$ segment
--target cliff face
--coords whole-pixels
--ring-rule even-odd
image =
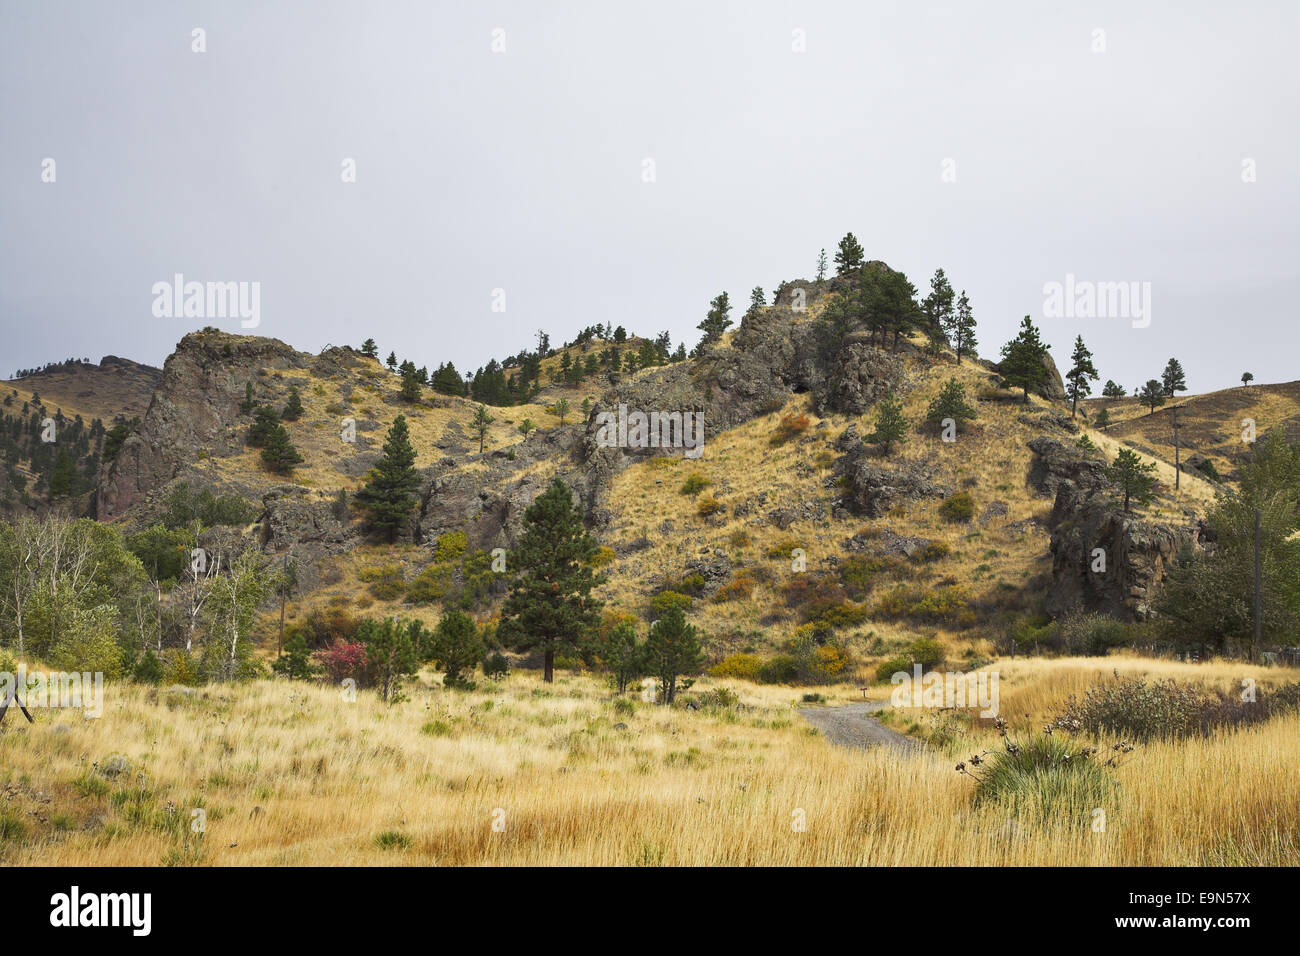
[[[253,383],[255,401],[259,395],[259,371],[301,369],[307,367],[312,358],[274,339],[236,337],[213,331],[188,334],[165,363],[160,380],[139,428],[123,444],[116,458],[100,473],[96,494],[97,515],[104,521],[119,517],[149,493],[177,477],[185,467],[198,463],[201,453],[219,457],[237,452],[242,444],[242,431],[234,426],[248,381]]]
[[[1190,520],[1186,526],[1141,520],[1120,508],[1101,462],[1051,438],[1041,437],[1028,442],[1036,456],[1029,475],[1030,484],[1041,493],[1055,496],[1050,519],[1052,570],[1047,609],[1055,617],[1078,611],[1100,612],[1125,620],[1145,620],[1154,615],[1154,602],[1168,574],[1168,567],[1183,547],[1201,548],[1204,530]]]

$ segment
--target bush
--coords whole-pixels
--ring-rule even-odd
[[[743,529],[738,529],[731,532],[728,539],[731,547],[739,549],[747,548],[752,542],[749,533]]]
[[[468,549],[468,537],[464,531],[445,532],[437,538],[432,559],[435,563],[445,563],[460,559]]]
[[[958,491],[943,501],[938,510],[941,517],[952,523],[962,523],[969,522],[974,516],[976,505],[974,498],[968,491]]]
[[[190,656],[183,649],[176,648],[164,650],[161,659],[163,670],[163,682],[170,685],[175,684],[192,687],[202,683],[198,665],[198,659]]]
[[[402,595],[406,587],[403,570],[400,564],[388,563],[363,567],[359,573],[360,580],[369,584],[369,591],[378,600],[394,600]]]
[[[723,603],[736,600],[747,600],[751,597],[753,588],[753,581],[744,575],[738,575],[730,582],[718,590],[713,597],[714,603]]]
[[[611,548],[606,546],[602,546],[597,549],[587,563],[589,566],[597,568],[606,566],[612,563],[616,557],[615,551]]]
[[[705,588],[707,583],[703,576],[698,573],[690,573],[664,589],[694,596],[698,596]]]
[[[853,597],[859,598],[873,589],[878,579],[882,576],[899,571],[903,566],[898,559],[892,557],[868,555],[856,555],[848,558],[840,564],[838,572],[841,583]]]
[[[413,577],[406,590],[406,601],[416,604],[438,603],[446,599],[452,589],[454,569],[451,565],[430,564]]]
[[[911,673],[915,665],[920,665],[923,672],[933,670],[946,660],[946,648],[934,638],[920,637],[909,644],[901,654],[881,662],[876,669],[876,678],[878,682],[888,682],[894,674],[900,672]]]
[[[770,437],[769,442],[771,446],[780,446],[804,433],[808,429],[810,422],[808,415],[801,413],[789,413],[781,417],[780,422]]]
[[[1103,614],[1093,613],[1077,613],[1063,618],[1057,622],[1054,632],[1048,639],[1050,644],[1061,653],[1072,655],[1103,656],[1112,648],[1124,645],[1130,640],[1130,628],[1125,623]]]
[[[336,638],[329,646],[315,654],[315,661],[333,683],[340,683],[346,679],[352,679],[360,683],[365,675],[367,664],[365,646],[359,642],[348,641],[341,638]]]
[[[696,511],[698,516],[704,518],[708,518],[714,516],[722,511],[722,506],[713,496],[706,496],[699,501]]]
[[[682,495],[695,495],[707,487],[711,486],[711,480],[700,474],[696,473],[692,473],[684,481],[679,490]]]
[[[152,649],[147,649],[137,662],[133,672],[134,680],[141,683],[158,685],[164,680],[164,669],[161,660],[157,657]]]
[[[676,607],[686,611],[693,605],[693,599],[688,595],[670,590],[666,590],[654,596],[651,600],[651,607],[654,617],[661,617],[672,608]]]
[[[764,662],[760,668],[759,677],[760,682],[767,684],[791,684],[797,682],[799,675],[799,663],[794,657],[787,655],[778,655]]]
[[[484,659],[482,667],[485,677],[492,679],[501,679],[507,676],[509,669],[508,659],[499,651],[494,651]]]
[[[942,586],[931,589],[924,589],[907,585],[899,585],[884,594],[873,612],[875,616],[885,619],[905,619],[928,623],[944,623],[967,627],[975,624],[975,614],[969,607],[969,599],[964,589],[956,586]]]
[[[781,541],[768,547],[765,552],[766,557],[772,559],[791,559],[792,552],[797,549],[806,551],[806,548],[802,541],[792,538],[788,538]]]
[[[723,679],[730,678],[747,680],[753,682],[761,682],[764,663],[757,655],[751,654],[739,653],[730,655],[715,665],[709,670],[709,674],[714,677]]]
[[[972,769],[964,762],[957,765],[957,770],[977,779],[976,802],[980,804],[996,804],[1016,815],[1036,820],[1064,818],[1078,826],[1089,826],[1094,808],[1109,805],[1114,795],[1115,785],[1106,768],[1097,758],[1097,748],[1075,746],[1069,740],[1050,734],[1040,734],[1023,743],[1008,740],[1003,749],[971,758]],[[1109,762],[1112,767],[1118,758],[1112,757]]]
[[[1281,713],[1294,711],[1300,704],[1300,682],[1285,685],[1273,690],[1260,689],[1254,701],[1242,700],[1239,693],[1209,690],[1170,679],[1121,678],[1089,688],[1081,700],[1072,697],[1051,725],[1069,732],[1105,733],[1141,740],[1179,738],[1212,733],[1216,728],[1238,726],[1261,722]]]

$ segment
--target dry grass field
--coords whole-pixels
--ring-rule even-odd
[[[99,721],[63,712],[40,712],[35,726],[10,718],[0,732],[0,860],[7,865],[471,865],[504,864],[711,865],[1295,865],[1300,863],[1300,714],[1203,738],[1139,746],[1113,774],[1115,786],[1104,803],[1105,831],[1095,832],[1088,819],[974,802],[974,781],[954,771],[955,760],[998,742],[995,731],[979,724],[951,744],[911,756],[884,749],[861,751],[833,747],[799,716],[797,689],[730,682],[738,703],[692,710],[644,704],[634,692],[620,698],[594,677],[566,674],[548,687],[531,671],[471,692],[447,691],[427,674],[405,702],[386,707],[365,690],[350,704],[333,687],[268,681],[179,692],[113,684]],[[1299,674],[1275,669],[1250,675],[1237,663],[1187,664],[1119,657],[998,662],[1003,710],[1017,735],[1050,716],[1065,698],[1115,670],[1236,686],[1243,676],[1293,681]],[[832,704],[859,698],[855,686],[824,689]],[[913,719],[906,710],[890,721],[925,728],[935,715]],[[705,679],[687,695],[702,699],[718,683]],[[207,814],[203,833],[194,833],[195,807]]]

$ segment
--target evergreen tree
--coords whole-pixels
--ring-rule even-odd
[[[402,622],[391,619],[377,620],[368,618],[358,627],[355,637],[364,647],[368,676],[378,689],[384,702],[396,702],[402,699],[401,683],[407,678],[417,673],[419,664],[418,641],[421,631],[418,621]]]
[[[562,397],[556,401],[552,407],[552,411],[560,420],[561,427],[565,424],[565,419],[570,411],[570,404],[567,398]],[[631,359],[631,352],[626,356]]]
[[[377,346],[373,338],[367,338],[360,349],[362,355],[372,358],[377,358]]]
[[[304,460],[291,442],[287,429],[281,424],[275,424],[261,453],[261,460],[272,471],[279,474],[290,474],[293,468]]]
[[[414,466],[415,451],[409,439],[409,432],[405,417],[399,414],[388,432],[381,457],[370,473],[368,483],[353,498],[366,509],[368,526],[371,530],[386,532],[391,543],[408,521],[416,503],[416,492],[421,480]]]
[[[938,268],[932,278],[930,293],[926,296],[922,304],[927,341],[930,351],[937,353],[948,340],[948,330],[955,325],[954,298],[954,291],[942,268]]]
[[[631,619],[622,619],[615,622],[599,648],[600,655],[613,677],[618,693],[624,693],[629,683],[641,674],[644,663],[644,648],[637,640],[636,627]]]
[[[465,395],[465,383],[451,362],[440,364],[432,379],[431,384],[434,390],[442,394],[453,395]]]
[[[252,412],[255,405],[253,397],[253,387],[251,381],[246,382],[245,395],[244,399],[239,406],[241,414],[248,414]],[[35,395],[33,395],[33,400],[35,403]]]
[[[1004,385],[1023,388],[1025,404],[1027,403],[1030,389],[1039,387],[1048,381],[1048,371],[1044,361],[1050,346],[1042,342],[1038,330],[1032,323],[1030,316],[1026,315],[1016,338],[1002,347],[1003,360],[999,366],[999,373]]]
[[[963,289],[957,301],[956,311],[950,327],[945,330],[948,338],[954,348],[959,363],[965,354],[974,354],[974,349],[978,343],[976,337],[976,325],[969,300]]]
[[[72,495],[76,476],[75,464],[65,448],[60,447],[56,456],[49,481],[49,493],[51,500],[62,497],[68,497]]]
[[[304,407],[297,386],[290,386],[288,399],[284,408],[280,415],[281,421],[296,421],[300,419],[304,411]]]
[[[731,309],[728,292],[722,292],[711,301],[709,311],[706,317],[697,327],[705,333],[700,346],[710,345],[718,340],[732,323],[729,315]]]
[[[837,276],[843,276],[860,268],[864,261],[864,251],[855,236],[850,232],[841,240],[835,257],[836,271]]]
[[[530,418],[525,418],[519,423],[518,428],[519,432],[527,439],[529,433],[537,427]]]
[[[472,617],[458,610],[450,610],[440,619],[432,638],[431,657],[435,665],[444,672],[444,686],[472,689],[473,685],[464,675],[464,671],[471,671],[483,661],[486,651],[479,634],[479,629]]]
[[[1175,358],[1170,358],[1162,374],[1161,382],[1162,390],[1167,397],[1174,397],[1177,392],[1187,390],[1184,372],[1180,362]]]
[[[272,671],[291,680],[306,680],[316,675],[316,669],[312,660],[312,653],[302,632],[291,637],[284,648],[284,653],[272,663]]]
[[[907,430],[907,423],[902,413],[902,403],[891,396],[882,400],[879,404],[877,421],[874,429],[864,440],[870,443],[878,443],[882,445],[886,453],[890,453],[895,443],[904,441]]]
[[[1241,380],[1243,387],[1247,386],[1250,382],[1254,380],[1254,374],[1249,372],[1244,372],[1241,377]]]
[[[751,292],[751,301],[745,317],[750,317],[757,314],[759,310],[766,306],[766,299],[764,291],[761,287],[755,287]]]
[[[386,365],[391,371],[395,371],[398,367],[398,363],[395,352],[390,352],[390,354],[386,360]]]
[[[599,547],[584,527],[582,514],[565,483],[557,477],[524,513],[523,531],[513,557],[517,573],[503,606],[498,636],[521,651],[542,650],[545,682],[552,682],[556,651],[567,649],[577,650],[597,623],[601,603],[591,596],[592,589],[604,581],[589,566]]]
[[[1127,393],[1125,388],[1112,380],[1108,379],[1102,389],[1102,396],[1109,398],[1117,398],[1124,397]]]
[[[266,405],[257,406],[254,416],[254,420],[248,431],[246,439],[248,445],[252,447],[263,447],[267,445],[272,437],[276,428],[280,426],[280,418],[274,409]]]
[[[1072,365],[1065,377],[1067,392],[1072,401],[1071,418],[1075,417],[1079,399],[1092,393],[1089,380],[1096,380],[1099,376],[1092,361],[1093,356],[1079,334],[1076,338],[1071,359]]]
[[[1103,407],[1097,414],[1094,423],[1097,428],[1104,429],[1111,425],[1109,410]]]
[[[663,705],[672,705],[676,696],[678,679],[683,675],[696,673],[702,666],[705,660],[697,628],[687,623],[682,606],[675,604],[668,607],[663,614],[651,627],[645,645],[646,667],[650,674],[658,679],[661,691],[660,700]]]
[[[491,424],[495,422],[495,418],[488,413],[485,405],[480,403],[471,422],[471,429],[479,439],[480,445],[480,454],[483,453],[485,441]]]
[[[418,374],[413,366],[402,369],[401,376],[400,396],[405,402],[413,403],[419,401],[421,388]]]
[[[1152,415],[1157,407],[1162,406],[1167,402],[1163,386],[1160,381],[1151,378],[1143,387],[1138,396],[1143,403],[1149,407]]]
[[[1127,512],[1130,506],[1130,497],[1140,504],[1148,503],[1153,497],[1155,462],[1143,463],[1137,454],[1127,448],[1120,448],[1114,462],[1107,469],[1107,476],[1114,483],[1119,486],[1123,494],[1123,510]]]
[[[939,395],[928,406],[926,423],[933,428],[941,429],[945,420],[951,419],[959,432],[966,421],[974,420],[977,416],[976,410],[967,400],[964,387],[954,378],[950,378],[942,387]]]
[[[816,281],[820,282],[825,279],[828,265],[826,251],[823,247],[819,253],[817,260],[816,277]]]

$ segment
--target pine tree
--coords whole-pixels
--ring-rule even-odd
[[[1165,395],[1173,398],[1177,392],[1187,390],[1184,372],[1180,362],[1175,358],[1170,358],[1162,374],[1161,385]]]
[[[729,316],[731,309],[728,292],[722,292],[710,302],[710,307],[705,319],[697,326],[705,334],[700,346],[710,345],[720,339],[726,329],[732,325],[732,321]]]
[[[1153,498],[1152,490],[1155,482],[1154,474],[1156,467],[1155,462],[1145,463],[1131,449],[1121,448],[1114,462],[1107,470],[1107,476],[1114,483],[1119,486],[1123,493],[1123,510],[1127,512],[1130,506],[1130,498],[1137,500],[1139,504],[1145,504]]]
[[[304,411],[304,407],[297,386],[290,386],[288,399],[284,408],[280,415],[281,421],[296,421],[300,419]]]
[[[440,619],[432,637],[431,646],[431,657],[436,667],[444,672],[444,687],[472,689],[474,684],[462,674],[467,670],[472,671],[485,658],[486,650],[479,634],[479,629],[472,617],[458,610],[450,610]]]
[[[1073,367],[1066,373],[1067,393],[1072,401],[1071,418],[1075,417],[1079,399],[1092,393],[1089,380],[1096,380],[1099,376],[1092,361],[1093,355],[1079,335],[1076,339],[1071,359]]]
[[[416,503],[416,492],[421,480],[414,466],[415,451],[409,439],[409,432],[405,416],[398,415],[388,432],[381,457],[370,473],[368,484],[353,497],[367,510],[367,526],[372,530],[386,532],[391,543],[408,521]]]
[[[255,406],[253,395],[253,386],[251,381],[246,382],[245,395],[244,399],[239,406],[241,414],[248,414],[252,412]]]
[[[421,386],[417,371],[412,367],[403,368],[401,375],[400,395],[403,400],[410,403],[415,403],[420,399]]]
[[[557,477],[524,513],[522,534],[513,556],[517,573],[503,607],[497,636],[521,651],[541,649],[544,659],[544,681],[553,682],[555,653],[566,648],[576,651],[597,623],[601,603],[590,594],[604,579],[594,573],[589,563],[599,547],[585,529],[581,512],[564,482]]]
[[[948,331],[955,324],[954,301],[954,291],[942,268],[938,268],[931,280],[931,291],[925,298],[922,304],[928,346],[931,351],[937,353],[947,341]]]
[[[819,253],[817,260],[816,277],[816,281],[820,282],[825,280],[828,263],[827,258],[826,251],[823,247]]]
[[[556,401],[552,407],[552,411],[560,420],[561,427],[565,424],[565,419],[570,411],[570,404],[567,398],[562,397]],[[633,361],[632,353],[629,351],[626,357],[629,361]],[[629,364],[629,371],[633,367]]]
[[[54,462],[49,481],[49,494],[51,499],[71,496],[76,476],[75,465],[66,448],[60,447]]]
[[[1162,383],[1155,379],[1150,379],[1143,387],[1138,396],[1143,403],[1149,407],[1152,415],[1157,407],[1162,406],[1166,403],[1166,397]]]
[[[519,423],[518,428],[519,432],[523,435],[526,440],[531,431],[532,431],[537,427],[530,418],[526,418]]]
[[[272,407],[265,405],[260,405],[254,413],[254,420],[249,428],[246,439],[248,445],[252,447],[265,447],[271,439],[275,429],[280,426],[280,417]]]
[[[1030,316],[1026,315],[1016,338],[1002,347],[1003,360],[999,366],[999,373],[1004,384],[1011,387],[1021,387],[1024,392],[1024,403],[1028,402],[1029,390],[1047,383],[1048,373],[1044,360],[1050,347],[1041,341],[1038,329],[1032,324]]]
[[[680,676],[697,672],[702,666],[705,660],[697,629],[686,621],[684,611],[680,605],[675,604],[668,607],[661,617],[651,626],[644,650],[646,669],[658,679],[661,691],[660,702],[667,707],[674,702],[677,690],[677,683]]]
[[[629,683],[641,674],[645,661],[644,648],[637,640],[636,628],[633,619],[623,618],[614,623],[608,634],[599,646],[599,655],[612,674],[618,693],[624,693]]]
[[[952,344],[959,363],[964,355],[973,353],[978,342],[975,335],[976,325],[969,300],[963,289],[957,301],[956,311],[950,327],[945,330],[948,338]]]
[[[895,443],[905,440],[907,429],[907,423],[902,413],[902,403],[889,396],[879,403],[877,420],[875,429],[863,439],[869,443],[880,443],[887,454],[891,452]]]
[[[398,367],[398,363],[395,352],[390,352],[390,354],[386,360],[386,365],[391,371],[395,371]]]
[[[766,306],[766,297],[764,291],[761,287],[755,287],[751,292],[751,301],[746,314],[747,318],[757,314],[759,310]]]
[[[287,430],[282,424],[275,424],[261,453],[261,460],[271,470],[279,474],[290,474],[293,468],[304,460],[293,445]]]
[[[367,338],[360,349],[362,355],[372,358],[377,358],[377,346],[373,338]]]
[[[1103,407],[1097,414],[1094,423],[1097,428],[1104,429],[1108,427],[1111,423],[1109,410]]]
[[[852,272],[861,267],[864,261],[864,251],[855,236],[850,232],[841,240],[835,257],[836,271],[837,276],[842,276]]]
[[[932,427],[941,429],[945,420],[951,420],[959,432],[966,421],[974,420],[977,416],[976,410],[967,400],[965,389],[956,378],[951,378],[942,386],[939,396],[930,403],[927,410],[926,423]]]
[[[1117,398],[1124,397],[1127,393],[1126,388],[1112,380],[1108,379],[1102,389],[1102,396],[1109,398]]]
[[[485,404],[479,404],[474,417],[471,421],[471,429],[478,437],[480,444],[480,454],[483,453],[485,441],[491,424],[495,422],[495,417],[488,414]]]
[[[418,640],[421,630],[418,621],[402,622],[391,619],[378,620],[366,619],[356,631],[356,640],[364,646],[367,669],[377,686],[381,697],[385,702],[399,702],[403,697],[401,685],[405,679],[417,673],[419,665]]]

